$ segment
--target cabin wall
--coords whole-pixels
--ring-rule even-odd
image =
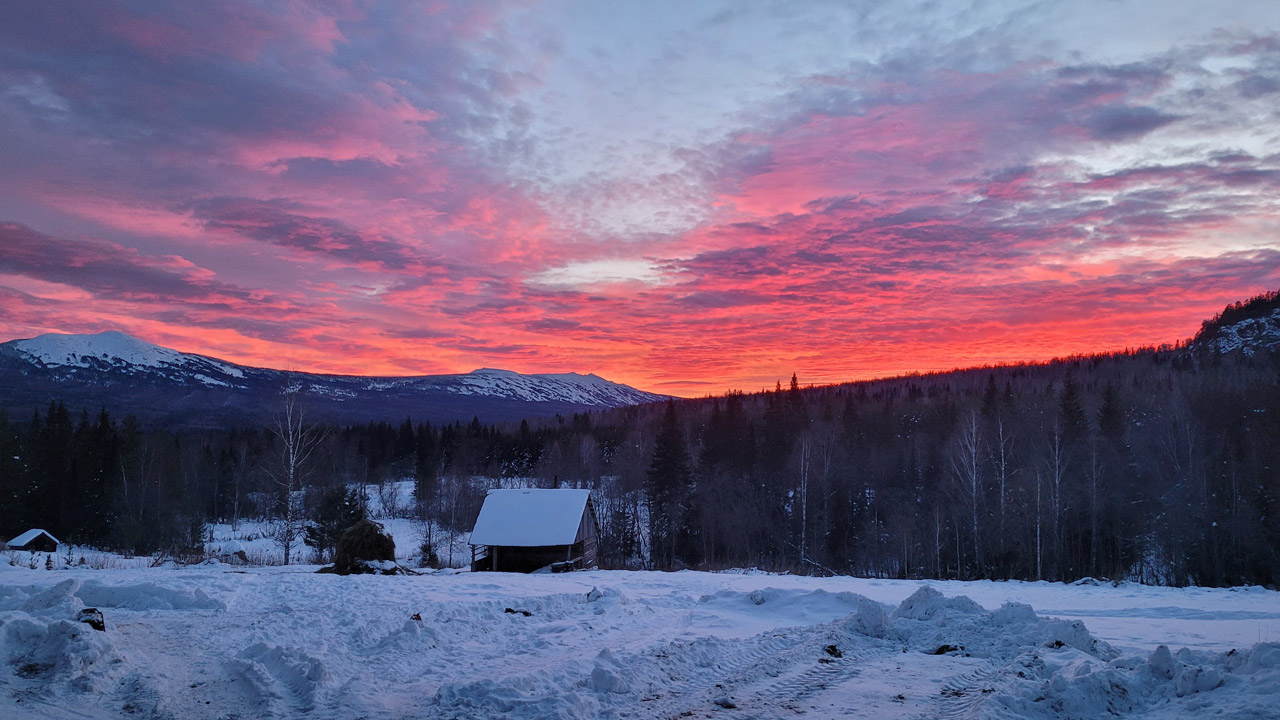
[[[490,569],[505,572],[531,572],[557,562],[562,562],[572,558],[572,547],[567,545],[554,546],[523,547],[501,546],[491,547],[489,554],[492,564]]]
[[[594,512],[593,504],[588,500],[584,509],[575,538],[575,544],[590,540],[595,540],[598,536],[598,524]]]

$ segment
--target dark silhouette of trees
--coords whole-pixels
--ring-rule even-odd
[[[469,531],[486,489],[502,484],[591,487],[601,525],[600,562],[610,567],[737,567],[904,578],[1014,578],[1071,581],[1088,576],[1173,584],[1280,585],[1280,352],[1219,355],[1179,346],[823,387],[802,387],[797,377],[770,390],[494,425],[479,422],[416,426],[409,420],[324,429],[294,490],[311,498],[297,518],[322,526],[339,489],[404,479],[413,482],[416,514],[434,531],[456,538]],[[179,552],[196,544],[193,528],[205,522],[278,518],[281,495],[267,471],[279,474],[282,437],[264,427],[170,433],[100,409],[70,410],[57,402],[28,418],[0,417],[0,535],[42,526],[64,540],[138,552]]]
[[[653,457],[646,476],[645,493],[649,523],[649,558],[652,566],[658,568],[670,568],[678,561],[687,562],[693,552],[692,525],[690,514],[692,493],[692,475],[688,453],[674,402],[668,402],[656,437]]]

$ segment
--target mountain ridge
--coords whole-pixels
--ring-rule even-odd
[[[10,388],[11,401],[3,404],[11,411],[38,410],[55,397],[73,405],[103,405],[159,422],[204,426],[260,421],[270,415],[272,403],[285,386],[301,385],[314,414],[328,421],[353,422],[405,415],[421,420],[444,422],[479,417],[489,422],[624,406],[664,400],[667,396],[646,392],[587,373],[527,374],[485,367],[466,374],[399,376],[369,376],[313,373],[253,367],[155,345],[116,330],[90,335],[50,334],[0,343],[0,387]],[[201,419],[181,419],[185,413],[204,413]]]

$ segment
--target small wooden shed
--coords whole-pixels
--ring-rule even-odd
[[[554,572],[595,566],[599,530],[589,490],[569,489],[496,489],[488,492],[469,539],[473,553],[472,570],[480,571],[530,572],[550,566]]]
[[[41,529],[31,529],[9,541],[7,545],[9,550],[40,552],[57,552],[59,541],[46,531]]]

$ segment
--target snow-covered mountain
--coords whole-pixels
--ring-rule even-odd
[[[235,365],[198,355],[188,354],[146,342],[117,331],[108,331],[93,335],[47,334],[30,339],[13,341],[5,344],[30,360],[48,368],[71,368],[93,370],[117,370],[128,373],[158,372],[179,375],[184,374],[206,384],[226,385],[231,380],[244,378],[244,372]]]
[[[119,332],[106,332],[94,335],[47,335],[0,344],[0,388],[10,400],[0,399],[0,405],[11,412],[37,409],[58,398],[73,407],[106,407],[116,413],[129,412],[160,422],[211,425],[230,420],[248,420],[271,413],[283,387],[297,385],[305,389],[312,412],[335,421],[391,420],[408,416],[416,420],[441,421],[480,419],[494,421],[640,404],[665,398],[598,377],[574,373],[526,375],[506,370],[480,369],[467,374],[402,377],[374,377],[312,374],[250,367],[158,346]]]

